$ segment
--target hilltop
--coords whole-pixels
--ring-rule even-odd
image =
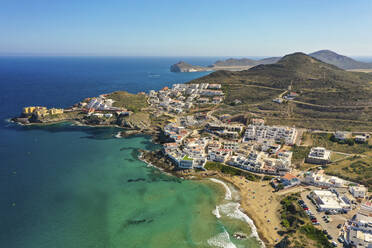
[[[232,58],[224,60],[217,60],[214,64],[207,66],[202,66],[192,65],[182,61],[172,65],[170,68],[170,72],[184,72],[207,71],[215,71],[220,70],[237,71],[246,70],[257,65],[262,64],[267,64],[276,63],[281,57],[271,57],[263,59],[259,60],[256,60],[245,58],[238,59]]]
[[[224,60],[218,60],[213,64],[207,67],[192,65],[188,64],[184,62],[180,62],[171,66],[171,72],[181,72],[204,71],[215,71],[219,70],[238,71],[246,70],[259,65],[274,64],[280,61],[283,57],[269,57],[263,59],[257,60],[246,58],[231,58]],[[370,69],[372,69],[372,63],[367,63],[358,61],[346,56],[338,54],[332,51],[328,50],[322,50],[308,54],[308,55],[321,61],[335,66],[341,69],[350,70],[359,70],[365,72],[370,72]]]
[[[341,55],[329,50],[321,50],[310,54],[309,55],[322,61],[336,66],[343,69],[372,69],[372,63],[368,63],[357,61],[349,57]]]
[[[193,65],[191,65],[183,61],[181,61],[175,64],[171,65],[170,70],[172,72],[188,72],[205,71],[212,70],[211,68],[199,66]]]
[[[197,83],[205,82],[214,83],[221,83],[226,94],[225,105],[216,113],[242,114],[249,113],[263,117],[275,123],[292,124],[314,128],[352,128],[356,127],[370,130],[372,126],[372,75],[367,73],[349,72],[302,53],[294,53],[283,57],[276,64],[259,65],[247,70],[237,72],[225,71],[218,71],[201,78],[191,81]],[[294,100],[285,101],[281,104],[274,103],[273,99],[282,97],[290,91],[298,93]]]

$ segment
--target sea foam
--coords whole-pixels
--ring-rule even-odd
[[[226,191],[225,196],[225,200],[230,201],[226,203],[216,206],[216,209],[211,212],[218,218],[221,218],[222,215],[226,216],[231,218],[238,219],[245,222],[250,226],[251,230],[251,237],[255,238],[260,242],[261,246],[261,247],[265,248],[265,244],[264,243],[260,238],[258,234],[257,229],[252,219],[248,217],[245,213],[240,210],[240,203],[232,201],[232,194],[231,190],[228,185],[224,182],[220,180],[214,178],[210,178],[211,181],[221,184],[225,189]],[[222,239],[222,234],[227,235],[225,234],[230,235],[225,231],[225,232],[220,234]],[[234,246],[221,246],[223,247],[235,247],[235,245],[233,244]],[[220,247],[222,247],[220,246],[215,245],[215,246]],[[207,242],[211,245],[209,241]],[[229,237],[229,240],[231,243],[230,239]]]
[[[218,183],[222,185],[225,189],[226,193],[225,194],[225,200],[232,200],[232,194],[230,189],[227,184],[220,180],[213,178],[208,178],[212,181],[216,183]]]
[[[211,246],[225,248],[236,248],[236,246],[231,242],[230,237],[227,231],[226,230],[223,232],[218,234],[207,240],[207,243]]]

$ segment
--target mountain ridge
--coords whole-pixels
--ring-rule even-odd
[[[234,71],[245,70],[258,65],[265,64],[274,64],[284,57],[270,57],[257,60],[246,58],[231,58],[224,60],[218,60],[213,64],[207,67],[192,65],[185,63],[186,65],[178,63],[171,66],[171,71],[176,72],[204,71],[217,70],[227,70]],[[343,55],[338,54],[330,50],[320,50],[307,55],[317,59],[323,62],[333,65],[337,67],[345,70],[368,69],[372,69],[372,63],[362,62]]]
[[[250,113],[260,117],[287,125],[294,125],[307,128],[319,127],[324,129],[341,130],[352,128],[359,130],[371,130],[372,122],[372,74],[360,72],[347,71],[319,60],[303,53],[295,53],[284,56],[275,64],[258,65],[247,70],[239,71],[216,71],[198,79],[193,80],[189,83],[220,83],[225,93],[224,105],[215,113],[235,115]],[[279,103],[272,101],[282,97],[290,91],[298,93],[295,99]]]

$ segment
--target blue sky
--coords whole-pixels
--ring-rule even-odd
[[[343,54],[357,56],[372,56],[372,0],[269,0],[265,1],[211,0],[177,0],[167,1],[157,0],[151,1],[135,0],[131,1],[115,0],[0,0],[0,54],[5,55],[19,54],[42,55],[116,55],[139,56],[278,56],[298,51],[310,52],[322,49],[330,49]]]

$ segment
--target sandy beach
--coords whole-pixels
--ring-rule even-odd
[[[280,223],[280,212],[281,206],[280,201],[285,195],[297,192],[302,191],[303,187],[297,187],[279,192],[273,192],[273,188],[270,186],[269,181],[263,181],[255,182],[246,180],[244,177],[236,176],[221,175],[221,179],[231,183],[240,190],[241,200],[241,207],[244,213],[245,213],[253,220],[258,232],[260,238],[263,240],[267,247],[272,247],[283,238],[277,232],[283,229]]]
[[[280,204],[280,200],[281,196],[273,193],[273,188],[270,186],[268,181],[256,182],[246,180],[244,177],[234,176],[233,177],[222,175],[221,179],[231,183],[240,190],[241,200],[241,208],[254,222],[260,237],[269,248],[280,240],[281,236],[277,234],[277,231],[281,230],[280,217],[279,212],[281,207]]]

